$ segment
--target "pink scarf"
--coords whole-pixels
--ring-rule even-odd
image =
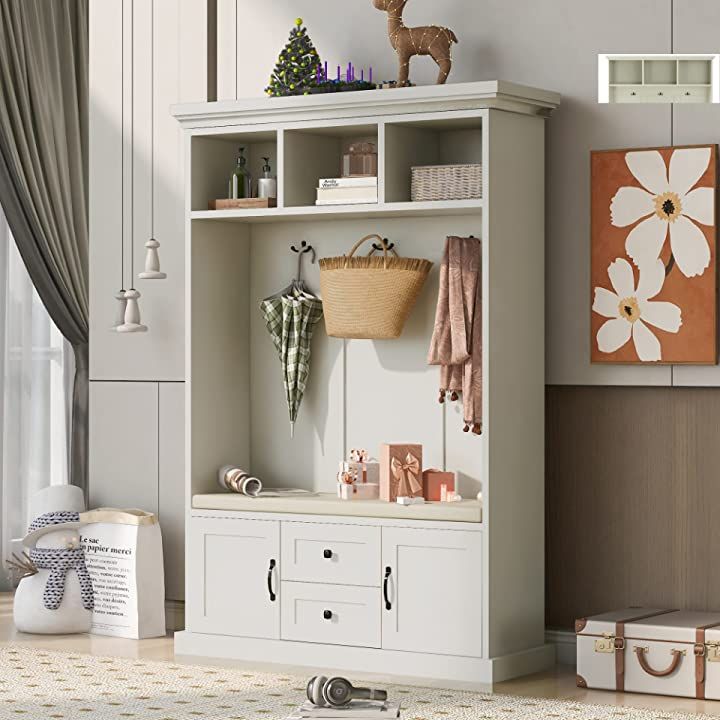
[[[447,391],[451,393],[451,400],[457,400],[462,393],[465,432],[482,433],[482,320],[481,243],[477,238],[448,236],[440,271],[440,284],[434,329],[428,356],[428,364],[440,366],[440,403],[444,402]]]

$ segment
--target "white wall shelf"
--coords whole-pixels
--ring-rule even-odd
[[[544,645],[544,303],[544,245],[545,118],[559,102],[557,94],[508,83],[486,82],[325,96],[248,100],[179,107],[173,111],[185,130],[186,184],[186,413],[187,628],[176,639],[178,653],[222,655],[258,661],[282,655],[313,664],[321,650],[327,664],[350,671],[368,664],[391,671],[402,651],[405,675],[484,684],[551,664],[554,651]],[[314,334],[309,384],[291,440],[279,363],[257,303],[286,285],[298,267],[289,245],[306,239],[321,257],[343,255],[362,236],[374,232],[393,241],[401,255],[428,258],[435,266],[399,341],[378,342],[328,338],[320,324]],[[403,438],[423,444],[423,467],[446,467],[457,472],[460,492],[468,500],[459,507],[387,512],[371,503],[361,516],[333,512],[340,501],[309,499],[305,510],[278,507],[263,516],[241,499],[217,492],[216,472],[224,463],[237,463],[273,486],[295,486],[322,493],[334,493],[337,464],[352,447],[366,447],[376,454],[381,443]],[[438,268],[448,234],[482,238],[484,434],[464,433],[460,407],[437,402],[438,370],[425,364],[438,293]],[[374,138],[378,147],[378,204],[315,207],[316,180],[338,175],[342,143],[355,136]],[[285,573],[278,538],[300,523],[310,548],[350,543],[358,534],[374,538],[362,559],[365,581],[350,570],[333,584],[323,575]],[[208,211],[206,202],[222,192],[239,144],[248,148],[251,166],[262,153],[276,158],[278,205],[277,209]],[[410,168],[415,164],[469,162],[482,164],[482,199],[410,203]],[[428,610],[438,592],[432,577],[444,574],[463,600],[433,631],[398,635],[398,614],[413,627],[427,627]],[[389,611],[381,601],[383,571],[390,566],[403,567],[406,603]],[[261,558],[235,565],[232,579],[206,542],[227,553],[257,541]],[[358,627],[340,617],[336,627],[313,614],[324,601],[345,608],[357,599]],[[318,266],[305,263],[302,277],[310,288],[318,290]],[[252,615],[257,611],[263,626],[239,623],[228,615]],[[288,628],[289,604],[308,616]],[[256,581],[245,608],[240,588]],[[424,556],[436,563],[429,572],[421,560]],[[476,494],[483,489],[482,520]],[[274,596],[266,590],[269,570]],[[311,510],[323,505],[331,515]],[[522,333],[513,319],[522,317]]]
[[[720,55],[598,55],[598,102],[603,103],[720,103]]]

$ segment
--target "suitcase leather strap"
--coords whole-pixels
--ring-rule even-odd
[[[705,643],[705,630],[715,627],[720,626],[720,623],[715,623],[696,628],[696,633],[694,649],[695,666],[696,699],[705,699],[706,664],[707,654],[707,649]]]
[[[614,646],[616,686],[616,690],[620,692],[624,692],[625,670],[625,624],[674,612],[674,610],[661,610],[629,617],[616,622],[615,631]]]

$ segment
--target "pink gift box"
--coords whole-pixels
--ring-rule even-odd
[[[382,444],[380,450],[380,498],[389,502],[396,502],[398,496],[423,497],[422,476],[422,445],[412,444],[393,443],[391,444]]]
[[[443,499],[441,495],[441,489],[444,484],[447,492],[455,491],[455,473],[443,471],[432,468],[423,471],[423,496],[428,501],[439,501]]]

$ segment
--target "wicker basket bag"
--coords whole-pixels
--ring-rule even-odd
[[[358,241],[346,256],[320,259],[320,281],[327,335],[334,337],[365,339],[392,339],[400,336],[405,323],[432,266],[431,262],[425,259],[389,257],[387,244],[379,235],[371,234]],[[380,240],[383,250],[383,257],[354,257],[361,244],[372,239]]]

